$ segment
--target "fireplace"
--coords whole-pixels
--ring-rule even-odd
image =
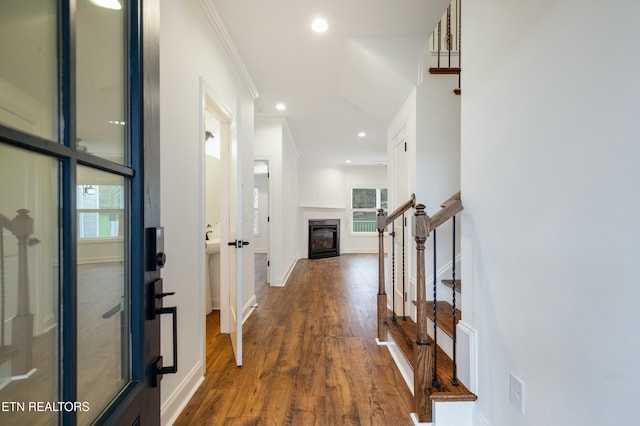
[[[328,219],[326,220],[309,220],[309,232],[308,259],[314,259],[338,256],[340,255],[340,219]]]

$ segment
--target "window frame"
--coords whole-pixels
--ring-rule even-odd
[[[377,215],[378,209],[382,208],[382,190],[387,190],[387,206],[388,204],[388,188],[384,187],[375,187],[364,185],[351,187],[349,191],[349,203],[350,207],[349,211],[350,231],[350,236],[372,236],[377,235],[377,223],[375,229],[372,231],[355,231],[354,228],[355,221],[354,220],[354,213],[359,212],[373,212]],[[376,206],[372,208],[353,208],[353,190],[373,190],[375,189],[376,193]]]

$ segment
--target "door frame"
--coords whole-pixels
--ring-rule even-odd
[[[271,270],[270,263],[271,253],[273,253],[273,239],[271,236],[271,220],[273,217],[271,209],[272,204],[271,199],[273,191],[272,184],[272,180],[270,176],[273,162],[272,157],[266,155],[264,156],[254,156],[254,165],[256,161],[263,161],[267,163],[268,170],[267,185],[267,214],[269,218],[267,222],[267,284],[270,285],[271,281]],[[254,184],[255,187],[255,181]],[[255,268],[255,262],[254,265]]]
[[[206,220],[205,216],[206,202],[205,130],[206,120],[206,113],[209,103],[214,107],[213,113],[221,126],[220,157],[221,169],[220,174],[221,178],[220,205],[220,263],[221,267],[220,276],[221,287],[220,300],[220,329],[222,333],[229,333],[229,322],[228,307],[223,315],[223,301],[226,297],[227,306],[229,302],[228,291],[223,294],[222,289],[222,283],[229,281],[229,273],[228,268],[223,268],[222,265],[228,264],[228,253],[229,247],[225,244],[229,237],[229,231],[227,226],[221,226],[225,223],[229,224],[229,185],[228,150],[230,134],[229,127],[233,117],[232,111],[202,75],[199,80],[199,125],[198,132],[200,139],[199,155],[200,159],[199,181],[199,204],[198,215],[204,235],[206,228]],[[204,278],[205,274],[205,249],[204,244],[200,248],[201,253],[199,257],[202,263],[199,269],[199,293],[202,301],[206,295]],[[203,360],[206,360],[206,332],[205,307],[204,302],[200,308],[200,333],[202,337],[202,348]],[[202,362],[203,376],[206,372],[206,362]]]

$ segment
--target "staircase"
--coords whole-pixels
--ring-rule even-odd
[[[461,95],[461,0],[452,0],[450,4],[432,33],[430,42],[431,52],[431,56],[436,56],[436,60],[429,59],[428,63],[436,62],[428,68],[429,74],[436,75],[458,75],[458,87],[452,91],[457,95]]]
[[[397,317],[395,312],[387,310],[388,302],[385,292],[384,269],[380,267],[378,302],[378,342],[387,346],[415,399],[415,413],[411,413],[415,424],[430,424],[440,426],[456,426],[471,425],[474,401],[478,398],[458,379],[456,359],[456,326],[462,315],[459,305],[461,293],[461,280],[455,279],[455,215],[462,210],[460,193],[456,193],[441,205],[442,209],[430,217],[426,215],[424,205],[416,205],[414,196],[387,217],[381,210],[378,214],[379,246],[380,266],[384,262],[384,246],[382,234],[388,224],[411,208],[415,208],[414,230],[417,252],[417,300],[412,302],[417,308],[416,323],[409,317]],[[435,255],[436,241],[435,234],[437,228],[449,220],[453,220],[452,266],[452,279],[441,280],[441,285],[433,279],[433,299],[426,301],[427,287],[425,280],[425,242],[430,235],[434,243],[434,268],[433,277],[437,277]],[[450,300],[438,300],[437,295],[449,292]],[[436,286],[441,287],[439,292]]]

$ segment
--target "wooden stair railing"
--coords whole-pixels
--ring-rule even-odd
[[[433,387],[440,387],[437,371],[437,315],[435,295],[432,304],[434,327],[434,341],[433,346],[429,343],[427,315],[429,306],[426,299],[425,242],[433,230],[435,240],[435,232],[437,228],[460,212],[463,208],[461,201],[461,193],[457,192],[443,203],[440,210],[430,217],[425,213],[426,205],[420,204],[415,206],[414,226],[413,230],[417,253],[417,319],[416,342],[414,346],[414,393],[416,413],[420,422],[431,422],[432,414],[431,396]],[[453,331],[454,336],[453,377],[450,382],[454,387],[458,385],[455,349],[455,318],[454,322]],[[455,283],[455,246],[454,244],[453,275],[453,282]],[[454,306],[453,310],[455,316],[455,284],[454,286]],[[455,222],[453,238],[455,242]]]
[[[383,342],[387,341],[385,325],[384,326],[387,309],[387,298],[385,286],[384,271],[384,231],[386,227],[411,208],[415,207],[415,194],[412,194],[409,200],[404,203],[391,213],[390,215],[386,216],[383,209],[379,209],[377,215],[378,245],[378,281],[379,285],[377,299],[377,335],[378,341]]]
[[[475,400],[476,397],[458,382],[455,349],[456,344],[455,325],[461,313],[455,306],[455,295],[459,281],[455,276],[455,215],[462,211],[461,193],[457,192],[443,203],[440,210],[430,217],[426,214],[425,204],[415,204],[415,194],[407,201],[387,216],[382,208],[378,210],[377,223],[379,247],[378,272],[379,284],[377,302],[377,338],[379,342],[387,342],[387,330],[384,325],[391,326],[385,320],[388,312],[384,273],[384,229],[411,208],[415,209],[413,225],[413,236],[416,243],[417,259],[417,299],[415,303],[417,307],[417,322],[415,326],[415,340],[411,345],[413,362],[415,411],[420,422],[430,422],[432,418],[432,401],[439,400]],[[434,267],[435,263],[435,230],[450,219],[453,219],[453,260],[451,285],[453,292],[452,328],[450,332],[453,336],[453,360],[449,361],[437,344],[437,318],[438,304],[434,288],[434,301],[427,302],[426,295],[425,246],[428,238],[433,232],[434,242]],[[451,365],[451,377],[446,384],[441,384],[438,377],[443,375],[437,371],[441,368],[437,362],[439,352],[444,364]],[[428,319],[431,311],[433,312],[434,332],[433,341],[428,334]],[[460,387],[460,392],[451,391],[451,385],[455,388]],[[434,281],[436,275],[434,270]]]
[[[437,66],[429,68],[429,73],[443,75],[443,74],[458,75],[458,87],[453,91],[457,95],[461,95],[461,4],[462,0],[452,0],[446,11],[438,23],[437,27],[432,31],[432,49],[436,52],[436,37],[437,39]],[[441,66],[441,56],[444,51],[448,56],[447,66]],[[452,52],[457,53],[457,66],[452,66]],[[444,43],[445,49],[442,48]]]

